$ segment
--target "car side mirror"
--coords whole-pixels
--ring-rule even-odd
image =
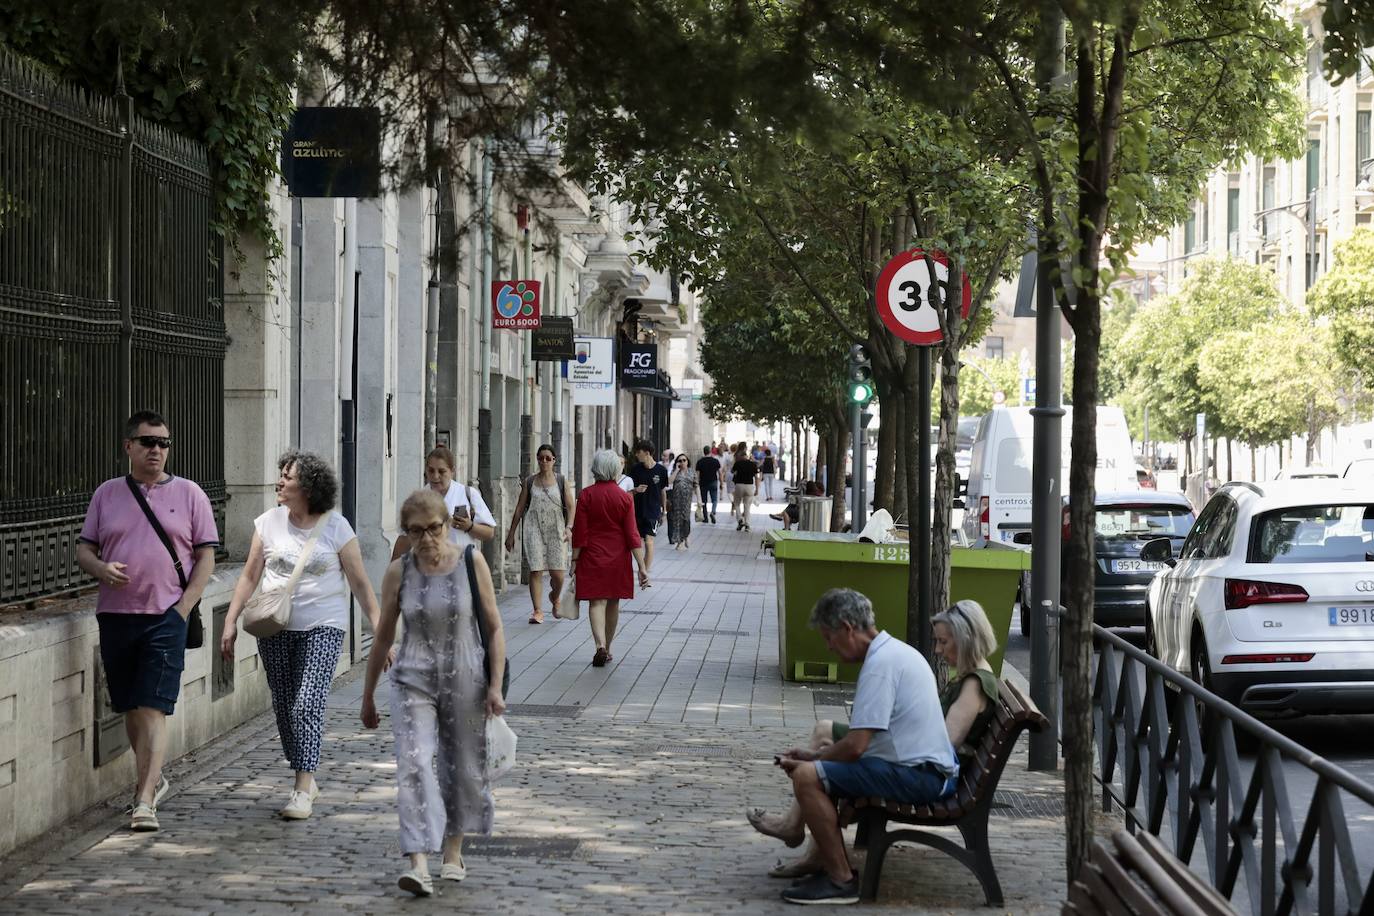
[[[1030,546],[1033,542],[1032,532],[1026,531],[1014,533],[1012,540],[1014,544]]]
[[[1176,561],[1172,554],[1172,546],[1169,538],[1158,538],[1149,541],[1143,547],[1140,553],[1140,560],[1151,562],[1162,562],[1172,567]]]

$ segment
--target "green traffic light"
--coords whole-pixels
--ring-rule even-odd
[[[872,388],[868,385],[859,383],[851,385],[850,390],[850,398],[852,402],[864,404],[871,400],[873,396]]]

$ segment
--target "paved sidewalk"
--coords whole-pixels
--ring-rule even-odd
[[[603,913],[796,913],[777,897],[784,883],[766,878],[766,871],[787,849],[748,828],[746,806],[781,807],[788,797],[786,780],[770,761],[775,750],[799,742],[816,719],[844,716],[844,708],[816,704],[815,692],[780,679],[772,560],[757,551],[766,520],[758,513],[752,534],[736,533],[733,524],[694,526],[691,551],[675,553],[661,536],[650,589],[625,604],[612,666],[590,668],[592,645],[585,620],[529,626],[527,591],[511,588],[500,598],[514,666],[510,721],[520,738],[519,769],[496,789],[497,822],[493,838],[468,841],[469,879],[459,886],[436,881],[436,899],[418,902],[394,886],[402,865],[396,838],[394,767],[388,721],[377,731],[362,730],[356,717],[362,677],[356,673],[335,684],[315,816],[302,823],[273,818],[289,782],[269,713],[172,766],[173,791],[159,809],[164,828],[156,834],[132,834],[113,800],[0,863],[0,911],[33,914],[164,914],[387,913],[456,906],[509,913],[594,912]],[[1063,898],[1062,783],[1057,775],[1026,772],[1024,738],[1004,777],[990,838],[1009,913],[1056,913]],[[953,861],[931,849],[903,846],[888,854],[878,906],[916,913],[987,912],[976,880]]]

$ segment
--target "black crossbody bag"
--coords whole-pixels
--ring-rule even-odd
[[[476,619],[483,652],[483,663],[487,685],[491,684],[490,657],[487,652],[488,634],[481,603],[479,591],[475,578],[475,572],[473,558],[474,545],[470,544],[464,548],[464,558],[469,583],[473,613]],[[510,661],[507,657],[503,673],[501,692],[503,699],[507,696],[510,682]]]
[[[189,584],[181,562],[170,539],[152,510],[137,483],[131,475],[127,475],[125,479],[139,506],[159,539],[170,555],[183,593]],[[203,624],[200,613],[200,602],[191,608],[187,618],[187,629],[186,648],[195,649],[202,646],[204,638]]]

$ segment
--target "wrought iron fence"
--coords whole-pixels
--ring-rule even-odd
[[[154,408],[167,417],[177,443],[170,470],[200,483],[212,500],[222,533],[224,502],[223,366],[225,349],[220,246],[210,229],[213,195],[211,169],[203,147],[129,113],[117,103],[55,80],[0,47],[0,431],[0,604],[52,595],[90,584],[75,564],[75,541],[92,491],[104,480],[126,471],[119,436],[129,406]],[[132,323],[129,361],[120,359],[124,312],[120,294],[126,270]],[[121,199],[129,200],[129,238],[122,238]]]
[[[1094,625],[1094,641],[1099,652],[1094,691],[1094,715],[1104,808],[1121,807],[1128,828],[1159,835],[1168,830],[1174,855],[1190,863],[1200,840],[1208,879],[1225,897],[1257,914],[1372,912],[1374,908],[1369,861],[1362,864],[1351,838],[1348,817],[1374,815],[1374,787],[1262,723],[1107,630]],[[1290,796],[1284,762],[1302,768],[1315,785],[1306,804]],[[1236,745],[1238,732],[1244,745],[1254,745],[1253,762],[1241,756]]]

